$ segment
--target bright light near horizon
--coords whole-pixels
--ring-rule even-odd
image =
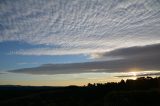
[[[142,69],[138,68],[133,68],[128,70],[130,71],[126,74],[130,75],[135,76],[133,77],[137,76],[137,75],[142,73],[143,72]]]
[[[133,76],[133,77],[137,77],[143,75],[141,76],[146,75],[157,73],[158,73],[160,72],[155,70],[145,71],[140,70],[142,71],[139,70],[141,69],[137,69],[135,70],[134,68],[134,71],[126,73],[126,75]],[[133,70],[133,69],[132,68],[132,70]]]
[[[142,69],[138,68],[133,68],[129,69],[129,72],[132,72],[130,73],[135,72],[139,72],[144,71]]]
[[[136,76],[138,74],[135,72],[130,72],[131,75]]]

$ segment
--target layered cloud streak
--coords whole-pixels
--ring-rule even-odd
[[[59,64],[47,64],[37,67],[31,68],[27,68],[15,70],[11,70],[10,72],[20,73],[37,74],[64,74],[79,73],[98,72],[120,72],[139,71],[150,71],[155,70],[159,71],[160,69],[160,64],[159,66],[160,60],[160,44],[154,44],[156,45],[151,45],[140,47],[136,47],[124,48],[116,50],[114,50],[104,54],[108,54],[108,56],[107,55],[103,55],[103,57],[105,56],[107,57],[114,56],[124,57],[120,59],[115,59],[107,61],[98,61],[81,63],[77,63]],[[133,70],[134,68],[139,69],[137,70]]]

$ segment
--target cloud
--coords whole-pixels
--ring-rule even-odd
[[[89,62],[79,63],[75,63],[57,64],[47,64],[37,67],[20,69],[14,70],[10,70],[9,72],[19,73],[36,74],[64,74],[81,73],[96,72],[122,72],[137,71],[142,71],[155,70],[159,71],[160,69],[160,49],[160,44],[154,44],[156,45],[151,45],[138,47],[134,47],[118,49],[110,52],[108,52],[109,56],[124,56],[124,58],[116,60],[98,61]],[[131,70],[135,68],[138,68],[139,70]],[[105,54],[107,54],[106,52]],[[111,54],[112,53],[114,54]]]
[[[156,44],[143,46],[137,46],[124,48],[120,48],[112,51],[100,53],[95,53],[92,55],[91,53],[91,57],[93,58],[106,59],[108,60],[109,59],[124,59],[128,58],[126,59],[131,58],[144,58],[148,56],[159,56],[160,52],[160,43]]]
[[[0,75],[4,74],[8,74],[5,72],[3,72],[4,70],[0,70],[1,71],[0,74]]]
[[[97,50],[103,52],[104,52],[104,50],[100,48],[98,49],[95,48],[95,50],[92,48],[85,48],[87,49],[81,48],[53,48],[55,49],[51,48],[37,48],[35,49],[21,50],[17,51],[13,51],[8,54],[13,55],[13,54],[20,55],[40,55],[38,56],[43,55],[72,55],[85,54],[87,55],[88,53],[88,55],[93,52],[97,52]]]
[[[0,42],[9,41],[16,41],[25,42],[34,45],[47,45],[50,47],[40,48],[32,48],[21,50],[12,51],[11,54],[24,55],[59,55],[82,54],[87,54],[104,51],[109,51],[120,48],[125,47],[140,46],[157,43],[160,43],[160,29],[159,31],[160,23],[159,19],[160,15],[160,2],[157,0],[143,0],[139,1],[135,0],[91,0],[46,0],[48,1],[40,0],[27,0],[21,1],[15,0],[13,1],[2,1],[0,5]],[[54,45],[54,47],[51,46]]]
[[[160,76],[160,72],[150,72],[146,73],[139,73],[135,75],[132,74],[128,75],[124,74],[126,75],[114,76],[117,77],[121,77],[119,78],[124,77],[122,78],[127,77],[138,77],[151,76]]]
[[[37,65],[41,63],[36,62],[20,62],[15,64],[20,65],[26,65],[30,64]]]

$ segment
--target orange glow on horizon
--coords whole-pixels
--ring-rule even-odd
[[[138,68],[132,68],[128,70],[130,71],[128,72],[137,72],[144,71],[142,69]]]

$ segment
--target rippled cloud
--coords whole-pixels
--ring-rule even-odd
[[[33,48],[11,51],[11,54],[24,55],[59,55],[90,54],[98,52],[105,52],[120,48],[127,47],[136,46],[140,46],[151,44],[160,43],[160,17],[160,0],[20,0],[6,0],[0,2],[0,42],[9,41],[16,41],[25,42],[29,44],[36,45],[45,45],[49,47]]]

